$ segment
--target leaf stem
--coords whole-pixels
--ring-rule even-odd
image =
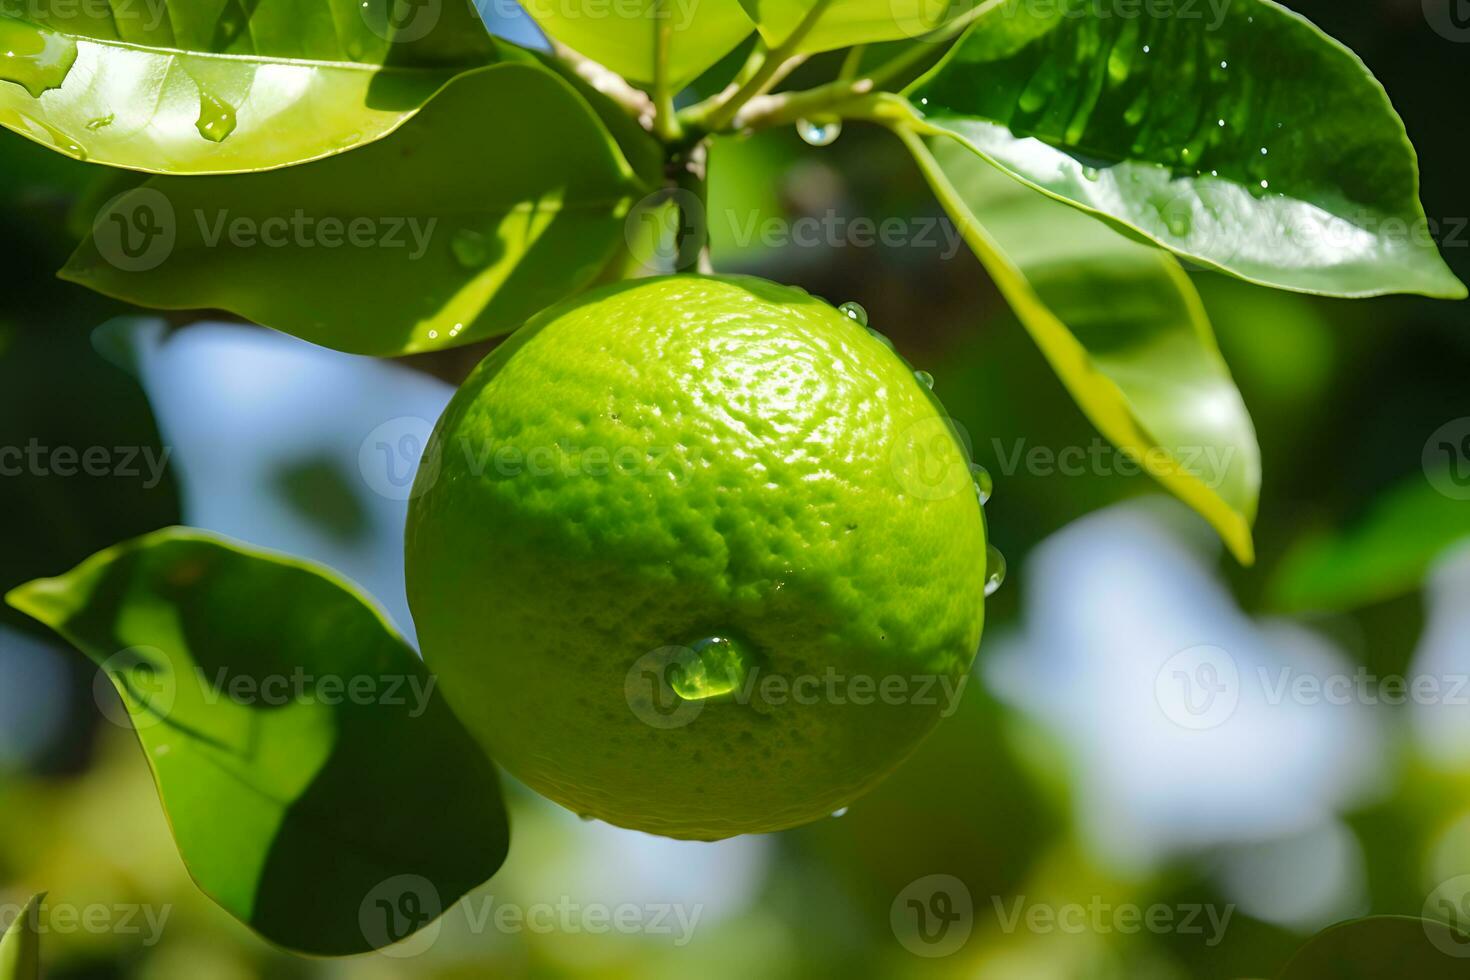
[[[739,130],[760,128],[791,123],[800,118],[835,113],[880,90],[935,54],[934,45],[943,44],[959,36],[983,15],[1008,0],[985,0],[924,37],[900,54],[860,77],[847,77],[848,62],[836,80],[807,90],[754,97],[731,121],[733,128]],[[849,64],[856,60],[849,53]]]
[[[679,142],[683,135],[683,130],[674,108],[674,91],[669,78],[670,53],[674,25],[668,9],[668,0],[659,0],[655,22],[655,41],[654,80],[652,98],[654,109],[652,133],[666,144]]]
[[[711,132],[719,132],[728,127],[746,104],[780,82],[788,74],[806,60],[806,55],[798,52],[799,47],[824,14],[833,0],[816,0],[797,26],[781,44],[767,53],[750,76],[730,94],[716,100],[713,104],[702,104],[692,107],[686,115],[687,121]]]
[[[553,54],[562,61],[578,76],[622,108],[646,129],[651,129],[654,116],[654,104],[648,94],[627,82],[622,76],[598,62],[584,56],[562,43],[552,39],[551,43]]]

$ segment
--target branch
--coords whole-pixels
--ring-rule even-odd
[[[599,92],[620,106],[646,129],[651,129],[654,115],[654,105],[648,94],[627,82],[622,76],[603,65],[584,56],[553,38],[551,42],[554,55],[562,61],[578,76]]]

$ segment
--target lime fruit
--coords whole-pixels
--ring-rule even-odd
[[[668,836],[706,840],[789,827],[837,812],[888,774],[956,703],[979,643],[987,568],[985,525],[966,451],[933,395],[878,334],[803,291],[745,277],[678,276],[611,286],[536,316],[478,366],[439,421],[413,491],[407,530],[407,590],[427,662],[453,708],[496,760],[531,787],[585,816]]]

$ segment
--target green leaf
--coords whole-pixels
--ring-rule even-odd
[[[39,957],[40,941],[37,920],[40,904],[46,896],[42,894],[33,897],[9,925],[0,940],[0,980],[40,980],[40,961]]]
[[[524,0],[524,9],[549,36],[633,81],[650,84],[657,80],[660,47],[666,50],[665,83],[677,90],[716,63],[753,31],[739,0],[621,0],[615,3],[580,4],[569,0]]]
[[[815,53],[861,44],[920,38],[967,9],[970,4],[957,0],[741,0],[768,46],[774,48],[786,42],[816,9],[816,19],[799,39],[794,50],[803,53]]]
[[[927,132],[950,136],[1020,179],[1067,203],[1115,222],[1187,258],[1253,282],[1297,291],[1355,297],[1403,291],[1456,299],[1467,293],[1437,253],[1418,195],[1417,161],[1402,124],[1380,85],[1357,57],[1299,16],[1265,0],[1243,0],[1218,6],[1189,0],[1157,0],[1143,17],[1100,17],[1090,0],[1004,0],[982,15],[943,61],[906,91]]]
[[[496,61],[497,47],[466,0],[426,0],[402,20],[398,0],[264,0],[224,4],[217,0],[160,0],[128,3],[25,3],[24,19],[0,12],[0,49],[15,52],[0,67],[0,125],[74,158],[156,173],[197,174],[264,170],[333,155],[375,141],[397,128],[458,73]]]
[[[455,719],[417,656],[347,582],[303,562],[251,550],[203,532],[173,527],[100,552],[63,577],[34,581],[11,592],[6,601],[54,629],[86,653],[113,682],[145,752],[183,860],[199,886],[224,909],[277,945],[316,955],[347,955],[379,948],[425,926],[446,907],[496,872],[507,852],[507,823],[493,767]]]
[[[1287,611],[1348,609],[1391,599],[1419,589],[1435,561],[1457,544],[1470,539],[1470,506],[1464,496],[1447,496],[1423,474],[1414,474],[1383,495],[1358,525],[1334,534],[1312,534],[1286,555],[1270,587],[1274,604]],[[1449,479],[1449,472],[1433,474],[1436,479]]]
[[[963,235],[1088,418],[1111,441],[1212,524],[1242,563],[1253,561],[1251,527],[1256,512],[1260,478],[1260,455],[1250,418],[1219,351],[1200,299],[1177,261],[1164,252],[1124,236],[1023,186],[950,141],[935,140],[931,150],[915,133],[900,133]]]
[[[1467,970],[1466,956],[1470,954],[1470,937],[1451,926],[1436,920],[1384,915],[1343,922],[1318,933],[1297,952],[1279,976],[1279,980],[1381,980],[1392,976],[1415,980],[1463,980]]]
[[[61,272],[62,277],[145,307],[225,309],[324,346],[361,354],[388,356],[455,346],[512,330],[537,311],[588,285],[623,241],[625,212],[645,192],[597,116],[562,79],[538,66],[508,63],[462,75],[400,132],[356,152],[303,166],[246,176],[158,177],[114,200]]]

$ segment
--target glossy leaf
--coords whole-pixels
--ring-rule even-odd
[[[651,84],[659,77],[658,61],[665,59],[664,77],[670,87],[678,89],[715,64],[752,32],[753,26],[737,0],[622,0],[616,3],[579,3],[574,0],[524,0],[523,7],[548,35],[631,80]]]
[[[37,895],[31,899],[9,924],[4,934],[0,936],[0,980],[40,980],[40,937],[36,919],[39,913],[39,906],[45,896]]]
[[[1190,259],[1259,284],[1340,297],[1407,292],[1454,298],[1466,293],[1439,256],[1419,200],[1417,158],[1382,88],[1357,57],[1299,16],[1265,0],[1245,0],[1217,6],[1187,0],[1161,0],[1140,17],[1100,17],[1089,0],[1063,0],[1038,7],[1027,0],[1004,0],[981,16],[944,60],[907,90],[925,132],[946,134],[1047,194],[1118,223]]]
[[[222,308],[321,345],[356,353],[385,356],[456,346],[514,329],[533,313],[590,283],[624,239],[623,215],[644,192],[600,120],[564,81],[540,67],[508,63],[461,76],[400,132],[352,154],[264,174],[199,178],[159,177],[113,201],[65,267],[63,277],[139,305],[167,308]]]
[[[808,17],[815,17],[796,44],[796,51],[811,53],[832,50],[853,45],[921,38],[963,11],[969,5],[958,0],[741,0],[768,46],[773,48],[786,42]]]
[[[27,21],[0,13],[0,47],[14,52],[0,67],[0,124],[74,158],[157,173],[196,174],[263,170],[328,156],[377,140],[397,128],[458,73],[495,61],[497,47],[466,0],[434,0],[411,7],[406,19],[399,0],[273,0],[231,5],[202,0],[152,0],[126,3],[39,3],[26,5]]]
[[[1284,610],[1341,610],[1391,599],[1419,589],[1436,560],[1458,544],[1470,541],[1470,505],[1464,496],[1447,496],[1422,474],[1414,474],[1383,496],[1359,524],[1335,534],[1313,534],[1287,554],[1271,586],[1273,601]],[[1436,479],[1449,480],[1449,472],[1433,474]]]
[[[65,576],[28,583],[7,596],[9,603],[55,629],[95,661],[116,688],[148,759],[183,860],[200,887],[226,910],[276,944],[305,953],[342,956],[381,947],[427,925],[439,912],[495,872],[507,854],[508,828],[493,767],[454,718],[419,659],[351,585],[314,566],[242,547],[205,532],[173,527],[101,552]]]
[[[932,148],[910,134],[906,140],[955,223],[1085,414],[1105,436],[1211,523],[1242,563],[1253,561],[1251,527],[1256,511],[1260,479],[1260,454],[1251,420],[1219,352],[1199,297],[1176,260],[1163,251],[1131,239],[1016,182],[951,141],[938,140]]]
[[[1382,980],[1393,977],[1417,980],[1459,980],[1467,975],[1467,957],[1470,953],[1470,937],[1449,925],[1436,920],[1387,915],[1367,917],[1338,924],[1318,933],[1297,952],[1277,980]]]

